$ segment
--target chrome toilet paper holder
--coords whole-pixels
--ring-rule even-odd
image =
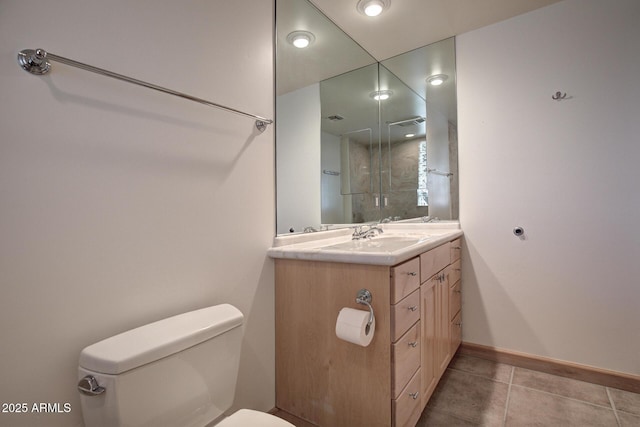
[[[366,289],[362,289],[358,291],[355,302],[362,305],[366,305],[369,309],[369,313],[370,313],[368,321],[364,332],[368,335],[370,331],[371,326],[375,319],[374,312],[371,303],[372,299],[372,295],[370,291]]]

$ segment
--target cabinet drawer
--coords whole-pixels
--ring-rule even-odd
[[[420,255],[420,268],[421,284],[427,280],[432,276],[450,264],[450,243],[446,243]]]
[[[461,279],[461,261],[457,259],[449,268],[448,274],[449,276],[449,284],[452,286]]]
[[[392,408],[393,426],[398,427],[414,427],[419,419],[421,414],[421,397],[419,394],[421,387],[420,379],[421,377],[420,368],[413,376],[407,385],[402,391],[400,395],[397,399],[392,400]]]
[[[461,318],[461,312],[459,312],[451,322],[451,328],[450,332],[451,342],[451,354],[453,355],[459,346],[461,342],[462,325]]]
[[[420,366],[421,351],[420,340],[420,322],[416,322],[416,324],[392,346],[392,397],[397,399],[402,390]]]
[[[454,286],[450,287],[449,302],[449,310],[450,320],[453,320],[456,315],[457,315],[461,308],[461,283],[459,280]]]
[[[450,243],[450,262],[452,263],[455,261],[460,259],[461,255],[461,238],[458,238]]]
[[[391,268],[391,304],[395,304],[416,290],[420,285],[420,259],[417,257],[399,265]]]
[[[391,336],[392,342],[397,341],[420,317],[420,299],[419,290],[417,290],[396,304],[391,306]]]

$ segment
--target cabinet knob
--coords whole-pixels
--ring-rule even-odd
[[[417,274],[417,272],[407,272],[406,274],[410,276],[415,277]]]
[[[460,328],[461,328],[462,324],[462,322],[459,322],[454,324]]]
[[[413,398],[412,399],[416,400],[418,398],[419,394],[419,392],[415,392],[413,393],[409,393],[409,396]]]
[[[417,347],[418,343],[419,342],[416,341],[408,343],[409,346],[413,348]]]
[[[409,309],[408,310],[412,312],[415,312],[418,308],[418,306],[411,306],[407,308]]]

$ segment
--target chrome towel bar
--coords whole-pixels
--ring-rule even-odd
[[[95,73],[169,94],[203,104],[209,106],[221,109],[250,118],[256,119],[255,126],[261,133],[265,130],[267,125],[272,124],[274,120],[251,114],[196,97],[126,76],[50,53],[42,49],[24,49],[18,53],[18,62],[23,69],[33,74],[42,75],[50,71],[51,67],[50,61],[54,61]]]
[[[440,175],[444,176],[449,177],[453,176],[454,174],[450,172],[446,172],[440,171],[436,169],[427,169],[427,173],[431,173],[433,174]]]

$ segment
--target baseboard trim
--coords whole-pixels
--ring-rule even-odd
[[[458,350],[459,354],[465,355],[507,364],[578,380],[633,392],[640,393],[640,376],[602,369],[585,365],[508,350],[499,348],[471,343],[463,342]]]

